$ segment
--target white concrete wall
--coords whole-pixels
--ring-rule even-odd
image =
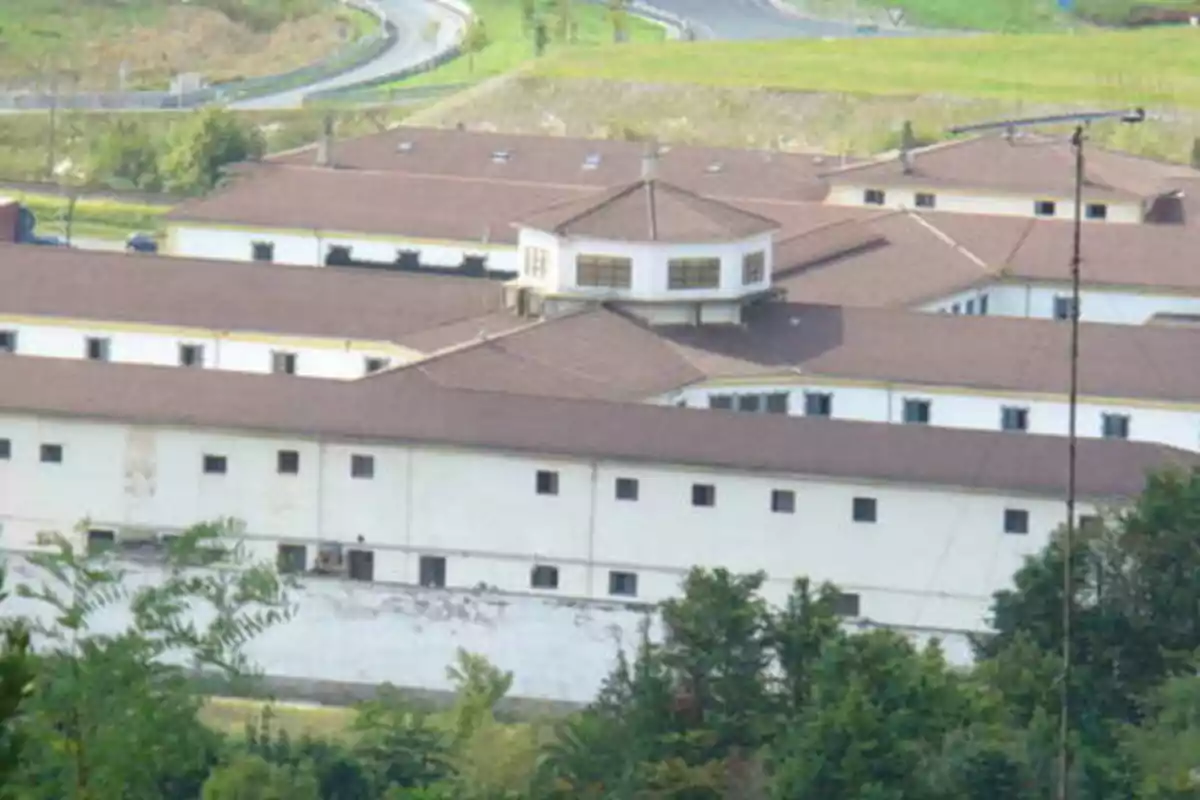
[[[365,375],[367,358],[388,359],[392,366],[413,362],[422,356],[417,351],[384,342],[366,342],[281,336],[147,325],[128,325],[95,321],[0,316],[0,331],[17,332],[17,355],[82,359],[86,357],[86,339],[106,337],[109,341],[109,359],[113,362],[179,366],[181,344],[203,346],[203,368],[268,374],[272,367],[272,352],[277,351],[296,353],[297,376],[355,380]]]
[[[903,424],[904,402],[907,398],[930,400],[930,425],[985,430],[1001,430],[1002,407],[1013,406],[1028,409],[1028,433],[1066,436],[1068,432],[1068,405],[1066,399],[1042,395],[988,393],[959,389],[892,384],[849,383],[815,376],[806,383],[786,382],[729,385],[716,382],[695,385],[659,398],[659,402],[673,405],[682,400],[692,407],[708,408],[710,395],[789,393],[789,414],[804,415],[806,391],[832,394],[832,417],[838,419]],[[1097,439],[1102,433],[1102,414],[1124,414],[1129,416],[1129,439],[1156,442],[1194,451],[1200,450],[1200,405],[1139,402],[1084,397],[1078,406],[1078,435]]]
[[[679,579],[694,565],[768,572],[767,597],[782,601],[796,576],[839,582],[843,591],[860,594],[862,616],[881,624],[955,630],[983,630],[991,592],[1006,585],[1023,557],[1039,550],[1063,517],[1060,499],[940,488],[830,481],[786,475],[763,475],[411,447],[268,438],[217,431],[147,428],[31,416],[0,415],[0,437],[11,440],[12,458],[0,462],[0,548],[19,551],[35,548],[40,531],[68,531],[86,517],[93,528],[179,530],[199,521],[229,516],[244,520],[253,553],[272,559],[281,541],[308,545],[310,565],[319,541],[336,541],[375,552],[375,580],[382,583],[415,583],[420,555],[444,556],[449,588],[472,588],[484,583],[506,592],[530,592],[530,570],[539,563],[559,567],[559,589],[542,594],[607,600],[610,570],[638,573],[637,601],[657,602],[676,593]],[[1026,509],[1031,516],[1028,536],[1004,533],[1005,508]],[[853,497],[877,498],[878,523],[853,522],[851,511]],[[374,480],[349,477],[351,453],[375,456]],[[283,448],[300,452],[299,475],[276,474],[276,453]],[[556,470],[559,494],[551,497],[534,492],[537,470]],[[692,484],[713,484],[717,494],[714,508],[691,506]],[[794,514],[773,513],[769,501],[775,488],[795,492]],[[614,488],[618,476],[639,480],[638,500],[617,500]],[[64,446],[63,464],[40,464],[37,448],[46,442]],[[203,455],[225,455],[229,467],[226,475],[202,474]],[[382,623],[364,638],[390,638],[395,632]],[[316,650],[324,660],[346,652],[335,648]]]
[[[1087,322],[1144,325],[1157,314],[1200,314],[1200,294],[1193,295],[1150,290],[1144,291],[1114,287],[1084,286],[1081,290],[1081,320]],[[919,306],[919,310],[934,312],[949,311],[956,302],[964,312],[966,299],[988,295],[988,315],[1054,319],[1055,297],[1070,298],[1070,284],[1064,283],[1006,282],[983,286],[934,300]]]
[[[220,227],[209,227],[175,224],[169,228],[167,253],[176,256],[241,261],[252,261],[253,242],[270,242],[274,244],[274,263],[304,266],[323,266],[330,246],[351,246],[353,258],[388,263],[395,262],[399,250],[419,251],[424,264],[443,267],[459,267],[465,255],[486,255],[488,269],[516,272],[519,268],[516,250],[512,245],[486,243],[482,230],[479,241],[465,242],[446,242],[397,237],[381,237],[324,231],[300,232],[265,229],[258,231]]]
[[[1074,219],[1074,200],[1073,196],[1033,195],[1011,195],[984,191],[976,192],[949,192],[944,189],[835,184],[827,195],[826,203],[833,205],[975,214],[1026,217],[1037,217],[1034,204],[1038,201],[1052,201],[1056,203],[1056,215],[1044,219]],[[1103,220],[1085,220],[1090,223],[1141,223],[1144,218],[1141,202],[1118,203],[1103,201],[1107,208],[1107,218]],[[885,192],[885,202],[881,205],[869,205],[864,202],[864,192],[868,189],[878,189]],[[919,193],[935,194],[935,208],[922,209],[917,207],[915,196]],[[1091,202],[1085,197],[1085,204]]]

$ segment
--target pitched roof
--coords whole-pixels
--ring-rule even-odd
[[[899,155],[864,164],[854,165],[825,173],[831,183],[867,183],[878,187],[897,186],[958,187],[1020,193],[1045,193],[1054,196],[1072,196],[1074,184],[1074,153],[1070,142],[1064,138],[1032,135],[989,135],[937,144],[911,151],[911,171],[906,171]],[[1138,199],[1153,197],[1174,189],[1181,179],[1197,172],[1185,167],[1134,156],[1089,144],[1085,151],[1085,192],[1089,198]]]
[[[150,425],[246,430],[306,438],[428,444],[612,461],[712,467],[830,478],[978,488],[1004,492],[1058,495],[1066,489],[1061,438],[949,429],[666,408],[645,405],[445,389],[411,372],[354,382],[331,382],[275,375],[259,375],[56,359],[0,356],[0,411]],[[1146,471],[1169,465],[1194,467],[1199,456],[1159,445],[1121,440],[1084,439],[1079,442],[1079,492],[1086,497],[1131,497],[1142,489]]]
[[[397,342],[421,332],[494,314],[504,309],[503,287],[495,283],[477,279],[333,268],[297,267],[0,244],[0,313],[194,327],[223,331],[259,332]]]
[[[703,197],[652,177],[606,190],[588,197],[565,201],[521,218],[517,225],[557,234],[611,240],[650,242],[707,242],[743,239],[777,229],[780,225],[775,221],[717,200]]]

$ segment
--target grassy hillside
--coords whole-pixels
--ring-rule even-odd
[[[1022,32],[1050,31],[1076,25],[1081,18],[1108,24],[1119,24],[1125,21],[1134,8],[1146,6],[1200,10],[1200,0],[1075,0],[1075,15],[1064,13],[1055,0],[790,0],[795,6],[812,12],[833,15],[848,15],[882,22],[887,20],[889,10],[903,9],[906,24],[922,27],[987,31]]]
[[[1190,28],[1146,31],[1051,34],[1020,36],[991,35],[937,39],[851,39],[830,41],[712,42],[586,49],[562,53],[534,65],[533,74],[540,77],[606,80],[878,95],[950,95],[961,98],[985,98],[1037,103],[1141,104],[1153,109],[1180,107],[1200,108],[1200,33]]]

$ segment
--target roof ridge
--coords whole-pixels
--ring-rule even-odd
[[[682,200],[690,204],[699,203],[711,207],[717,207],[724,211],[731,212],[745,218],[750,218],[779,227],[778,221],[728,202],[717,196],[705,195],[679,186],[673,183],[659,179],[654,179],[656,184],[667,191],[676,195]],[[703,209],[692,208],[695,210],[703,212]]]
[[[985,261],[938,227],[918,213],[912,210],[905,209],[906,215],[915,221],[929,232],[973,263],[989,275],[996,271]]]
[[[897,149],[884,152],[862,163],[847,165],[822,173],[820,177],[827,177],[844,174],[898,160],[901,151]],[[974,143],[991,137],[983,135],[962,139],[951,139],[933,143],[910,151],[914,157],[918,157],[922,154],[933,152]]]

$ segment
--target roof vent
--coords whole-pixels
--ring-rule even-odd
[[[821,155],[816,155],[812,160],[813,164],[817,165],[821,165],[825,163],[825,157]]]
[[[411,141],[402,141],[397,144],[396,148],[397,152],[405,153],[410,152],[414,149],[414,143]]]
[[[714,174],[719,173],[723,171],[723,165],[720,161],[710,163],[706,168],[706,172],[710,174]]]
[[[507,150],[497,150],[492,153],[491,159],[493,163],[507,163],[511,157],[511,152]]]
[[[583,163],[583,169],[588,170],[594,170],[598,168],[601,162],[601,155],[597,153],[592,153],[587,155]]]

